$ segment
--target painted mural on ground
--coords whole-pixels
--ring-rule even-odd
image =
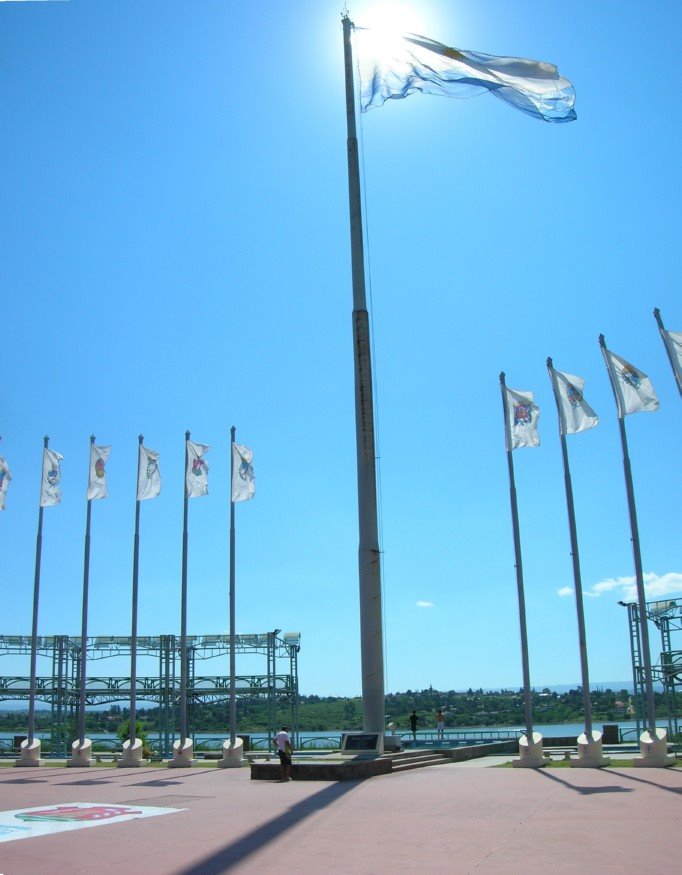
[[[60,804],[4,811],[0,812],[0,842],[9,841],[122,822],[142,818],[175,813],[184,809],[166,808],[136,805],[70,802]]]

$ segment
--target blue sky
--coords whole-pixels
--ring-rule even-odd
[[[209,634],[228,630],[229,428],[255,452],[256,499],[237,507],[237,627],[243,634],[279,629],[301,632],[300,686],[303,693],[351,695],[360,693],[356,485],[343,57],[339,2],[71,2],[0,3],[0,98],[3,119],[0,226],[3,327],[0,447],[14,473],[0,525],[3,633],[30,633],[42,437],[64,456],[61,506],[45,509],[40,634],[79,634],[89,435],[110,446],[109,499],[93,503],[89,632],[129,635],[137,435],[161,454],[162,496],[141,506],[140,634],[179,633],[184,432],[211,446],[209,496],[190,502],[188,631]],[[498,372],[514,388],[533,391],[540,409],[541,447],[515,451],[533,685],[579,682],[579,655],[557,418],[544,360],[586,379],[585,396],[601,417],[599,428],[568,438],[581,552],[591,676],[596,681],[631,677],[627,617],[617,600],[632,598],[633,564],[616,413],[597,337],[650,376],[661,402],[660,411],[627,419],[645,571],[653,598],[682,593],[679,442],[682,406],[651,311],[658,305],[668,329],[682,331],[678,278],[680,163],[677,103],[679,3],[501,2],[356,3],[349,8],[355,23],[374,26],[383,20],[457,47],[552,61],[576,85],[578,121],[568,125],[544,125],[487,96],[461,101],[414,95],[363,115],[362,136],[380,451],[387,690],[521,686],[518,613]],[[26,661],[2,657],[0,674],[27,673]]]

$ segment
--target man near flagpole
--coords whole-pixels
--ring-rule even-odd
[[[235,443],[236,427],[232,426],[231,431],[231,490],[230,513],[230,590],[229,595],[230,627],[229,638],[230,684],[229,707],[230,738],[223,745],[223,758],[217,763],[221,767],[240,767],[243,755],[243,740],[237,738],[236,699],[236,642],[235,543],[235,503],[250,500],[255,496],[255,479],[252,462],[253,454],[249,447]]]

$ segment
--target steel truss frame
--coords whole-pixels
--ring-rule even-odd
[[[263,655],[266,661],[266,675],[236,675],[235,688],[237,698],[255,698],[267,701],[269,743],[276,730],[276,712],[286,708],[290,714],[289,721],[296,740],[298,733],[298,653],[300,649],[300,635],[291,632],[280,637],[281,629],[272,632],[234,636],[236,654]],[[79,699],[79,680],[82,643],[80,636],[38,636],[37,642],[38,654],[51,660],[51,676],[36,678],[36,698],[51,707],[51,754],[63,757],[69,752]],[[138,676],[136,682],[136,700],[154,703],[159,710],[158,752],[164,756],[172,756],[172,745],[177,736],[177,707],[180,685],[180,637],[175,635],[138,636],[137,655],[157,658],[158,672],[155,676]],[[187,636],[189,735],[194,738],[197,729],[192,720],[194,705],[207,702],[218,703],[229,701],[230,685],[229,675],[196,673],[196,661],[229,656],[230,635]],[[131,680],[129,676],[92,675],[89,671],[86,683],[86,704],[129,703],[131,694]],[[88,669],[94,660],[131,656],[131,636],[98,636],[86,639]],[[31,679],[27,676],[0,676],[0,701],[24,701],[28,704]],[[0,656],[28,655],[31,651],[31,635],[0,635]],[[277,673],[277,659],[286,659],[286,673]]]
[[[652,681],[662,683],[665,697],[669,738],[678,749],[677,738],[679,730],[677,711],[677,697],[682,691],[682,649],[673,650],[672,632],[682,632],[682,598],[646,602],[646,620],[653,622],[661,634],[661,653],[656,663],[652,665]],[[635,716],[638,738],[645,725],[645,685],[638,603],[621,603],[628,611],[635,708]],[[682,644],[682,640],[676,639],[676,645]]]

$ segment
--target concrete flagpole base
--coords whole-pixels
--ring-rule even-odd
[[[543,755],[542,742],[542,735],[537,732],[533,732],[531,741],[526,735],[522,735],[519,740],[519,750],[520,758],[512,761],[512,767],[531,768],[539,768],[545,766],[547,762]]]
[[[606,766],[610,764],[610,758],[602,756],[602,733],[593,729],[589,736],[583,732],[577,737],[578,758],[570,758],[571,767],[580,768],[598,768]]]
[[[667,730],[658,727],[652,735],[651,730],[646,730],[640,735],[641,757],[633,759],[633,766],[638,767],[642,767],[659,768],[668,766],[675,762],[675,757],[667,754]]]
[[[79,740],[74,741],[71,746],[72,752],[71,759],[67,760],[66,767],[90,767],[92,760],[91,756],[92,750],[92,741],[86,737],[81,745]]]
[[[21,742],[20,755],[20,759],[15,762],[15,767],[40,767],[45,763],[40,759],[41,747],[41,740],[34,738],[33,742],[29,745],[28,738]]]
[[[122,757],[117,763],[117,767],[121,768],[142,767],[143,741],[136,737],[131,745],[130,739],[124,741],[122,748],[123,752]]]
[[[233,746],[229,740],[224,741],[222,746],[223,758],[217,762],[217,766],[221,768],[240,768],[243,760],[243,739],[237,738]]]
[[[193,740],[188,738],[183,741],[180,738],[173,743],[173,759],[167,763],[169,768],[186,768],[194,766],[197,761],[193,757]]]

